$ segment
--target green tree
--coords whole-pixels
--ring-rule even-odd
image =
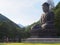
[[[55,16],[55,27],[57,31],[57,35],[60,36],[60,1],[55,8],[54,10]]]

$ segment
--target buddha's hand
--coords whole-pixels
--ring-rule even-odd
[[[43,24],[42,24],[41,28],[42,27],[44,30],[47,25],[47,23]]]

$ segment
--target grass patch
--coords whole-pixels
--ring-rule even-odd
[[[50,44],[46,43],[48,44],[44,43],[46,44],[42,43],[0,43],[0,45],[60,45],[60,43],[55,43],[51,44],[50,42]]]

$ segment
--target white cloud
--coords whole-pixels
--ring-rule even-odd
[[[38,19],[40,15],[40,13],[43,11],[40,10],[42,3],[46,2],[46,0],[0,0],[0,12],[6,16],[10,19],[17,23],[22,23],[20,24],[26,25],[30,24],[38,20]],[[40,12],[40,11],[41,11],[41,12]]]

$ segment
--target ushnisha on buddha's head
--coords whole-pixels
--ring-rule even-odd
[[[43,11],[46,13],[49,12],[49,7],[50,5],[46,2],[42,4]]]

